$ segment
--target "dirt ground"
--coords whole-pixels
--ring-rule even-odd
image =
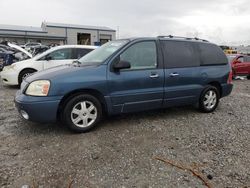
[[[25,121],[20,118],[14,106],[13,99],[17,88],[0,85],[0,187],[20,188],[25,187],[37,187],[41,188],[54,187],[62,188],[73,187],[166,187],[206,187],[204,183],[189,171],[185,171],[155,159],[155,157],[171,160],[180,165],[196,170],[213,187],[220,187],[237,188],[250,187],[250,80],[236,80],[234,84],[233,93],[228,97],[222,99],[218,108],[214,113],[208,114],[200,113],[192,107],[182,107],[106,118],[98,127],[91,132],[84,134],[74,134],[65,127],[58,124],[39,124]]]

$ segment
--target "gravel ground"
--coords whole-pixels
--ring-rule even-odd
[[[234,89],[232,95],[222,99],[216,112],[209,114],[198,113],[193,107],[182,107],[106,118],[94,131],[84,134],[73,134],[66,128],[60,125],[52,124],[43,125],[25,121],[20,118],[14,107],[13,100],[17,88],[0,86],[0,187],[34,187],[45,188],[50,187],[67,188],[72,181],[72,187],[181,187],[206,187],[201,180],[194,176],[188,171],[184,171],[154,159],[154,157],[160,157],[199,170],[199,172],[212,187],[226,187],[230,188],[241,187],[250,187],[250,80],[236,80],[234,84]]]

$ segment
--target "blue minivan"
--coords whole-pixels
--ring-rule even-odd
[[[196,105],[203,112],[211,112],[215,110],[221,98],[230,94],[232,90],[232,74],[230,66],[224,53],[218,46],[207,41],[196,38],[184,38],[169,36],[160,36],[153,38],[141,38],[123,39],[109,42],[88,54],[72,64],[53,68],[38,72],[28,77],[22,82],[20,90],[17,93],[15,99],[16,106],[19,112],[24,119],[43,123],[54,122],[60,120],[64,123],[72,130],[78,132],[84,132],[88,131],[96,125],[101,119],[104,114],[110,115],[148,110],[185,105]]]

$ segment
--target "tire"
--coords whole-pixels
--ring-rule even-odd
[[[250,80],[250,75],[249,76],[248,74],[247,79]]]
[[[219,103],[219,96],[220,96],[217,88],[213,86],[207,86],[202,92],[199,101],[199,109],[201,112],[208,113],[213,112],[217,107]]]
[[[82,94],[75,96],[68,101],[64,107],[62,117],[63,121],[69,129],[75,132],[82,133],[87,132],[97,125],[97,124],[100,120],[102,116],[102,106],[98,99],[91,95],[85,94]]]
[[[27,69],[22,71],[21,72],[18,77],[18,82],[19,86],[20,86],[23,80],[24,79],[31,74],[32,74],[37,71],[31,69]]]

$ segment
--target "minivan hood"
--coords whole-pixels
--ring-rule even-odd
[[[97,66],[92,65],[90,66],[78,66],[71,64],[67,65],[63,65],[47,69],[46,69],[42,71],[37,72],[34,74],[28,77],[24,80],[30,83],[33,81],[38,80],[53,80],[53,78],[57,78],[59,77],[63,79],[66,77],[71,76],[75,76],[73,75],[79,71],[83,71],[81,70],[86,69],[86,71],[89,69],[93,69]]]
[[[32,58],[33,56],[33,55],[21,47],[17,45],[9,43],[8,42],[8,46],[10,46],[10,47],[15,49],[24,53],[29,57]]]

